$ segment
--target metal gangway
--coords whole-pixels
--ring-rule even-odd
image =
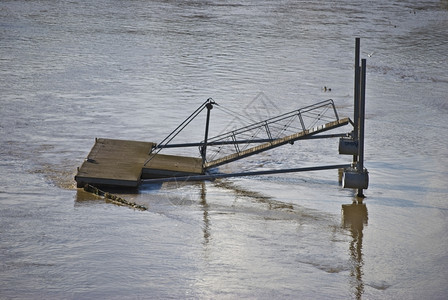
[[[235,129],[209,138],[208,133],[210,118],[210,112],[213,107],[221,107],[210,98],[183,122],[160,143],[156,145],[154,150],[145,165],[158,155],[161,150],[169,148],[198,147],[202,158],[202,173],[205,174],[210,169],[269,150],[304,139],[337,137],[348,136],[348,133],[324,135],[320,133],[346,125],[351,122],[349,118],[339,118],[333,99],[326,100],[310,105]],[[174,144],[170,142],[205,109],[207,109],[207,119],[204,140],[199,143],[186,143]]]
[[[298,109],[227,132],[208,139],[207,146],[213,151],[213,155],[208,156],[203,168],[208,169],[222,165],[266,151],[288,144],[292,144],[297,140],[310,138],[322,132],[348,124],[350,120],[347,118],[339,119],[333,99],[329,99]]]

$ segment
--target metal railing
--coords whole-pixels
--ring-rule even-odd
[[[209,138],[207,143],[209,147],[209,154],[207,158],[208,161],[213,160],[220,156],[227,155],[231,153],[238,153],[244,151],[252,144],[271,142],[278,139],[291,134],[312,129],[326,123],[339,120],[339,119],[333,99],[329,99],[269,118],[265,120],[253,123],[213,137]],[[232,147],[225,147],[230,144]]]
[[[287,129],[293,127],[293,123],[296,118],[299,119],[302,131],[313,128],[320,119],[335,120],[339,120],[339,118],[334,103],[333,99],[329,99],[295,110],[258,122],[221,134],[214,137],[209,138],[208,142],[211,143],[219,141],[228,140],[233,137],[242,136],[247,136],[247,132],[252,136],[253,131],[258,136],[259,129],[264,128],[267,140],[272,140],[278,138],[279,134],[273,136],[272,132],[278,132],[279,126],[281,127],[281,131],[287,131]],[[327,111],[330,107],[335,116],[330,117],[327,115]],[[304,121],[304,118],[312,119],[312,122],[306,125]],[[235,138],[239,141],[242,139]],[[296,126],[294,129],[297,130]]]

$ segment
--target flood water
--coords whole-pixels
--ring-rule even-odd
[[[262,299],[282,298],[299,299],[446,299],[448,292],[448,93],[448,1],[291,1],[220,0],[144,1],[31,1],[19,0],[0,2],[0,299],[121,299],[125,298]],[[94,144],[95,137],[159,142],[210,96],[221,106],[212,110],[211,134],[221,133],[235,117],[229,111],[259,117],[295,109],[332,97],[341,116],[353,116],[353,70],[355,37],[361,37],[361,57],[367,59],[365,167],[370,171],[370,184],[362,206],[341,209],[356,200],[354,191],[339,186],[337,170],[216,180],[212,182],[143,185],[137,193],[117,192],[122,197],[148,207],[147,212],[115,205],[77,189],[73,177]],[[222,171],[258,170],[349,163],[352,158],[337,154],[337,139],[301,141],[222,167]],[[205,116],[200,116],[199,125],[188,128],[179,142],[202,141]],[[184,154],[199,156],[196,147]],[[349,133],[350,125],[339,130]]]

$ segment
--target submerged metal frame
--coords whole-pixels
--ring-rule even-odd
[[[352,164],[337,164],[339,165],[315,166],[311,167],[295,168],[284,169],[270,170],[256,171],[246,172],[224,173],[213,173],[201,175],[195,175],[179,177],[158,178],[154,179],[144,179],[141,181],[148,184],[155,183],[171,182],[198,181],[202,181],[206,180],[211,181],[222,178],[237,177],[268,175],[286,173],[291,173],[326,170],[333,169],[349,168]]]

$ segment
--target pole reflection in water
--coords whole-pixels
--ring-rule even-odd
[[[206,186],[205,182],[201,182],[201,195],[200,199],[201,199],[200,203],[202,207],[203,211],[203,219],[204,225],[203,229],[204,239],[204,245],[206,245],[209,243],[210,235],[210,227],[209,210],[209,206],[206,200]]]
[[[353,286],[355,289],[355,293],[356,299],[361,299],[361,297],[364,292],[364,285],[362,277],[363,275],[363,263],[364,265],[362,254],[363,230],[364,225],[367,225],[368,218],[368,214],[366,205],[360,202],[353,202],[352,204],[342,205],[342,226],[350,230],[352,239],[349,247],[351,263],[351,270],[350,274],[353,278]]]

